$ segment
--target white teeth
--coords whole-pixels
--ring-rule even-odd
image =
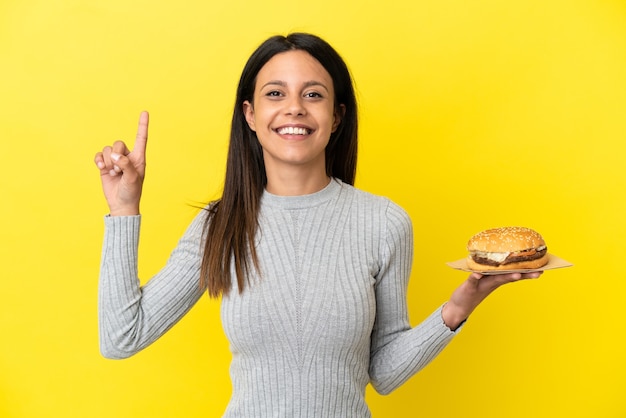
[[[295,127],[289,126],[291,127],[285,127],[278,129],[277,133],[284,135],[305,135],[309,133],[309,130],[304,128],[299,127]]]

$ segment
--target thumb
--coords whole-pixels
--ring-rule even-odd
[[[136,182],[139,178],[139,174],[137,170],[134,165],[127,156],[112,151],[110,157],[114,164],[114,170],[112,170],[111,174],[114,175],[113,171],[117,172],[121,172],[124,180],[127,184],[132,184]]]

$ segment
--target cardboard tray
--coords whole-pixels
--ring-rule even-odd
[[[574,266],[573,264],[549,253],[549,260],[547,264],[540,268],[534,269],[503,270],[491,271],[478,271],[469,269],[467,266],[466,258],[446,263],[451,268],[467,272],[476,272],[485,275],[505,274],[518,272],[521,273],[526,273],[539,271],[543,271]]]

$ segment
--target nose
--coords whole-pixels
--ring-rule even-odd
[[[304,103],[303,98],[298,95],[293,95],[286,101],[285,112],[287,115],[296,116],[301,116],[306,114],[306,109]]]

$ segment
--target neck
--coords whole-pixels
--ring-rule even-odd
[[[295,196],[311,194],[319,191],[325,188],[329,184],[330,179],[325,172],[320,172],[312,173],[294,169],[294,170],[275,172],[267,172],[267,181],[266,190],[270,193],[282,196]]]

